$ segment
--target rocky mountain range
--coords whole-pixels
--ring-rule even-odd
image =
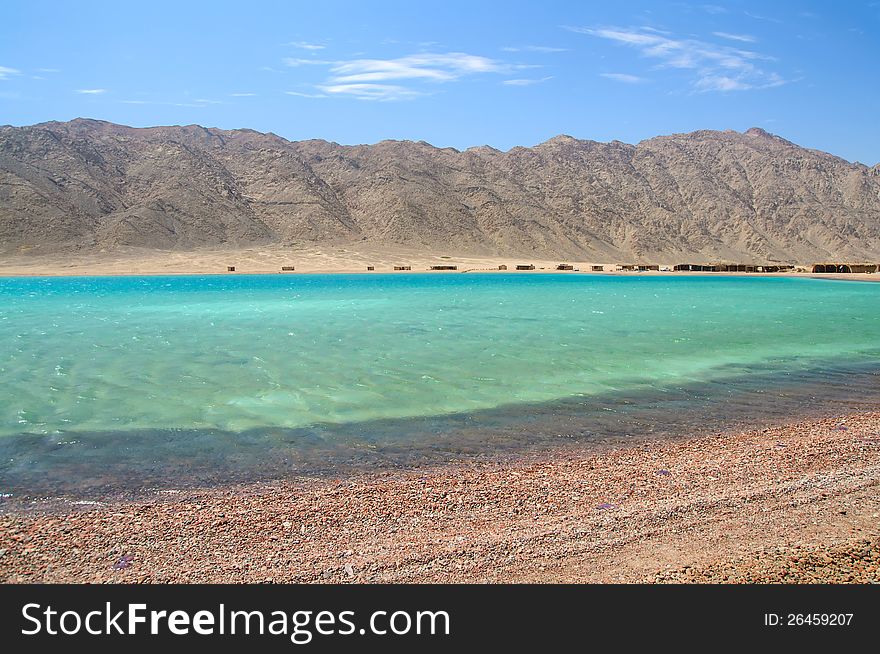
[[[0,250],[11,254],[32,248],[85,251],[132,247],[186,249],[247,246],[264,242],[285,245],[326,242],[402,245],[437,252],[537,255],[595,261],[664,258],[707,260],[808,262],[829,259],[880,261],[880,170],[797,145],[756,128],[745,131],[702,131],[653,138],[634,145],[619,142],[601,143],[561,135],[533,147],[517,147],[505,152],[484,146],[461,151],[420,142],[385,141],[372,145],[345,146],[321,140],[291,142],[271,133],[186,126],[134,128],[88,119],[0,128]]]

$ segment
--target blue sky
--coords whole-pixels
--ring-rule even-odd
[[[796,142],[871,165],[880,162],[880,1],[818,2],[572,2],[552,1],[341,2],[332,0],[301,2],[47,2],[6,0],[0,29],[0,124],[19,125],[84,116],[138,126],[193,123],[230,129],[247,127],[295,139],[322,138],[348,144],[375,142],[386,138],[424,140],[441,147],[534,145],[562,132],[587,139],[635,142],[655,135],[704,129],[746,129],[756,125]]]

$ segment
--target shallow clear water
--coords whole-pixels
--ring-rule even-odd
[[[880,284],[790,278],[691,277],[525,274],[299,275],[51,278],[0,278],[0,477],[12,485],[59,470],[85,479],[102,465],[132,457],[123,477],[152,464],[221,469],[238,455],[254,462],[270,451],[296,457],[317,446],[326,461],[326,447],[342,444],[371,453],[386,447],[405,448],[447,438],[462,417],[491,416],[486,431],[542,413],[534,407],[581,407],[690,389],[676,411],[694,405],[702,387],[728,395],[733,391],[820,384],[827,369],[846,387],[850,371],[871,376],[880,362]],[[426,430],[414,425],[445,420],[444,426]]]

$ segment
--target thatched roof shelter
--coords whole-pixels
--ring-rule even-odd
[[[854,263],[820,263],[814,265],[812,269],[812,273],[873,273],[878,272],[878,264]]]
[[[783,272],[794,269],[794,265],[780,264],[761,264],[723,263],[717,265],[717,269],[722,272],[736,272],[759,273],[770,273]]]
[[[706,272],[715,272],[719,269],[716,265],[698,264],[678,264],[673,267],[673,271],[683,271]]]

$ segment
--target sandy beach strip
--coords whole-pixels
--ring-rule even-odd
[[[363,474],[344,479],[302,480],[156,495],[156,499],[78,507],[58,513],[8,512],[0,516],[0,579],[4,582],[671,582],[880,581],[880,412],[818,419],[750,432],[658,441],[602,451],[556,450],[513,462],[458,464],[423,469]]]
[[[593,273],[592,266],[603,266],[601,273],[610,275],[746,277],[808,277],[862,281],[880,281],[880,273],[864,274],[815,274],[807,272],[764,273],[671,271],[678,260],[661,261],[648,257],[639,261],[611,261],[585,262],[561,257],[554,260],[531,256],[503,256],[479,254],[433,252],[403,247],[387,247],[357,243],[289,248],[275,245],[249,248],[187,251],[183,250],[167,251],[133,248],[110,252],[86,253],[52,253],[8,254],[0,257],[0,277],[59,276],[87,276],[219,274],[227,275],[325,273],[358,273],[371,274],[395,272],[394,267],[410,266],[411,270],[396,272],[400,274],[426,272],[433,266],[456,266],[457,270],[445,274],[468,272],[516,273],[516,265],[533,265],[534,269],[523,274],[556,273],[558,264],[570,264],[576,269],[565,274]],[[618,264],[633,264],[646,263],[668,267],[670,271],[618,271]],[[810,270],[810,264],[803,264],[801,270]],[[282,267],[292,267],[295,271],[282,271]],[[507,271],[498,271],[501,265],[507,266]],[[226,271],[229,266],[235,267],[234,273]]]

